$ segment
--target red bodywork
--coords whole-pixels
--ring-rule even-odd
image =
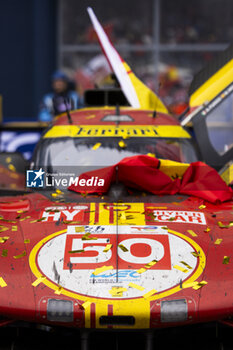
[[[0,248],[1,271],[0,276],[0,314],[10,320],[14,319],[84,328],[156,328],[225,319],[233,315],[233,267],[232,263],[233,225],[232,201],[214,205],[194,197],[178,196],[168,198],[154,197],[154,201],[147,202],[147,196],[131,203],[105,203],[105,198],[96,200],[96,196],[88,196],[87,201],[78,194],[75,201],[70,202],[65,197],[61,202],[57,202],[50,193],[47,197],[41,193],[33,193],[22,196],[10,197],[2,197],[0,203],[0,229],[1,233]],[[99,279],[90,274],[88,283],[80,283],[78,274],[93,273],[96,268],[111,265],[121,279],[131,275],[126,289],[114,295],[114,290],[119,281],[109,283],[109,275],[103,275],[103,282],[94,284]],[[134,111],[125,109],[122,113],[131,115],[135,121],[124,123],[130,125],[180,125],[173,117],[160,114],[153,118],[153,112]],[[74,111],[71,116],[74,125],[115,125],[115,122],[101,122],[104,115],[114,114],[114,109],[94,110]],[[153,249],[160,249],[163,253],[153,266],[146,267],[143,259],[151,255]],[[49,311],[50,302],[71,301],[69,310],[56,308]],[[135,275],[145,287],[141,292],[129,285]],[[131,244],[126,256],[117,247],[122,241]],[[125,323],[110,323],[111,316],[126,316]],[[96,257],[102,256],[102,261],[80,263],[78,259]],[[55,125],[67,125],[67,115],[56,118]],[[102,251],[108,243],[112,243],[111,254],[106,258]],[[194,251],[196,261],[193,266],[186,267],[187,260]],[[94,240],[82,240],[83,235],[89,233]],[[51,246],[56,259],[51,260],[48,253]],[[77,286],[68,278],[76,273]],[[63,235],[67,241],[62,245],[56,243]],[[80,252],[77,244],[81,244],[83,249],[88,248],[86,252]],[[155,280],[153,273],[160,273],[160,280]],[[194,288],[197,283],[203,283],[198,290]],[[140,275],[137,271],[142,268],[146,270]],[[96,238],[99,248],[94,248]],[[163,278],[169,280],[162,286]],[[154,290],[149,297],[144,294]],[[169,314],[169,304],[174,306]],[[57,271],[57,264],[62,267]],[[147,274],[151,276],[148,283]],[[173,260],[176,254],[176,265]],[[104,289],[98,287],[102,283]],[[108,317],[102,322],[103,316]],[[135,320],[130,324],[131,317]],[[106,232],[100,230],[103,226]],[[130,237],[136,240],[134,244]],[[177,263],[182,270],[177,269]],[[93,228],[94,232],[87,232]]]

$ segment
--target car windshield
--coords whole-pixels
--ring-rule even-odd
[[[194,149],[189,139],[179,139],[145,138],[133,138],[126,139],[109,137],[99,138],[95,137],[89,138],[48,138],[42,140],[34,156],[34,168],[42,167],[45,171],[55,173],[69,171],[78,175],[87,171],[115,164],[124,158],[141,154],[141,155],[152,154],[158,158],[171,160],[180,162],[189,163],[197,160]]]

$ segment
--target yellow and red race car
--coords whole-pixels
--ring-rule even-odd
[[[83,330],[154,330],[201,323],[220,322],[232,326],[233,306],[233,267],[232,263],[233,237],[232,190],[221,178],[216,170],[198,160],[200,150],[188,132],[178,121],[168,114],[161,101],[135,77],[129,68],[120,58],[104,34],[93,12],[89,11],[103,47],[123,89],[124,94],[119,90],[87,92],[86,105],[99,104],[102,99],[104,107],[91,107],[60,115],[44,133],[35,150],[31,169],[27,170],[26,183],[29,192],[24,195],[1,197],[0,206],[0,246],[1,250],[0,291],[0,325],[19,325],[19,321],[50,326],[62,326]],[[201,107],[192,110],[187,119],[182,120],[184,125],[192,120],[194,125]],[[83,349],[87,349],[86,337],[83,337]],[[217,168],[221,166],[222,156],[219,155]],[[230,149],[223,161],[229,160]],[[102,342],[100,348],[110,348]],[[148,350],[153,345],[148,341]]]

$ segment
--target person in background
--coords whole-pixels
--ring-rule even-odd
[[[71,83],[66,75],[61,71],[56,71],[52,77],[52,92],[45,95],[42,100],[40,107],[40,110],[38,116],[39,121],[48,122],[52,121],[53,117],[62,113],[67,111],[65,110],[74,110],[83,107],[83,100],[74,89],[71,85]]]

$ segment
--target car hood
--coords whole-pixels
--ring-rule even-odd
[[[232,202],[214,205],[193,197],[172,196],[173,201],[164,201],[162,196],[159,201],[147,202],[147,197],[134,202],[105,202],[103,197],[101,202],[92,201],[69,202],[64,198],[50,198],[38,193],[23,196],[2,198],[0,203],[1,257],[1,291],[0,313],[8,317],[47,323],[65,324],[70,326],[92,328],[151,328],[225,318],[233,313],[232,299],[232,248],[233,244],[232,209]]]

